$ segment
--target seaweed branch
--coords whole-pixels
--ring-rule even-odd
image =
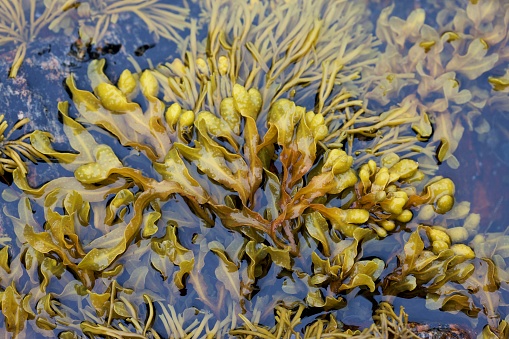
[[[28,117],[20,120],[5,134],[6,130],[9,128],[7,121],[4,120],[4,116],[3,113],[0,117],[0,175],[4,175],[5,172],[13,172],[18,167],[23,175],[27,175],[27,166],[21,157],[22,156],[35,163],[40,159],[49,162],[49,158],[39,151],[31,144],[26,141],[27,139],[31,138],[34,133],[39,134],[39,131],[26,134],[15,140],[9,140],[13,133],[21,128],[29,122]]]

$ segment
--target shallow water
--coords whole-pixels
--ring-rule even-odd
[[[164,40],[156,41],[136,18],[125,17],[120,25],[113,26],[112,31],[105,41],[123,46],[118,53],[113,54],[88,51],[83,61],[68,54],[73,38],[57,37],[48,32],[29,49],[27,60],[20,71],[18,81],[2,78],[2,87],[13,90],[0,97],[0,103],[9,108],[8,119],[12,124],[19,115],[31,117],[33,121],[24,132],[36,128],[51,132],[55,137],[57,150],[69,150],[57,115],[56,101],[71,99],[61,83],[70,72],[74,73],[79,88],[89,88],[86,72],[90,59],[99,56],[107,61],[106,75],[115,83],[124,68],[134,69],[126,57],[145,45],[150,47],[142,55],[133,57],[142,69],[179,57],[175,44]],[[455,153],[460,165],[458,169],[451,169],[446,163],[440,164],[436,174],[451,178],[456,184],[455,200],[471,202],[470,212],[481,214],[481,225],[478,231],[486,234],[504,232],[509,226],[509,220],[504,212],[509,209],[509,145],[507,112],[487,110],[481,114],[489,116],[492,138],[466,130]],[[363,289],[348,295],[348,306],[335,311],[326,312],[317,308],[308,309],[298,330],[318,318],[332,313],[347,326],[363,328],[372,325],[371,315],[380,301],[388,300],[398,309],[400,305],[404,306],[412,322],[436,324],[458,324],[479,334],[487,322],[486,317],[480,312],[477,320],[464,314],[429,310],[422,295],[383,296],[380,287],[372,294]],[[173,305],[179,314],[192,307],[208,313],[211,309],[189,282],[179,291],[170,280],[163,280],[151,261],[149,240],[140,240],[138,246],[130,246],[125,255],[115,263],[124,265],[125,269],[116,279],[123,287],[138,288],[136,299],[141,305],[141,292],[155,295],[156,309],[160,313],[168,305]],[[250,296],[243,306],[249,315],[258,310],[261,325],[272,326],[274,321],[273,304],[278,299],[286,304],[305,299],[307,291],[301,287],[305,285],[296,274],[270,263],[263,268]],[[193,251],[197,257],[207,249],[201,247],[204,242],[218,241],[226,246],[241,240],[241,234],[225,229],[214,215],[215,226],[208,224],[185,205],[183,197],[177,196],[162,205],[163,220],[170,220],[178,226],[178,238],[183,246]],[[147,176],[158,177],[147,158],[122,146],[107,132],[93,131],[97,141],[111,146],[126,165],[143,171]],[[389,267],[396,267],[398,261],[392,248],[401,247],[410,230],[392,234],[382,241],[370,241],[363,253],[364,257],[377,257],[383,259]],[[220,303],[227,293],[215,270],[222,261],[210,253],[205,255],[200,277],[214,303]],[[34,187],[60,176],[70,174],[56,165],[38,164],[30,167],[29,183]],[[406,18],[411,11],[422,6],[421,2],[397,1],[393,15]],[[62,294],[62,289],[76,277],[67,272],[61,280],[53,279],[47,290],[57,295]],[[49,79],[46,72],[55,72],[55,69],[40,69],[40,65],[58,59],[60,73]],[[16,239],[10,220],[3,215],[1,219],[3,234]],[[231,311],[227,306],[218,308],[209,324],[211,328],[217,319],[225,319]],[[479,86],[489,91],[490,87],[484,75],[475,82],[462,82],[461,87]],[[374,26],[381,10],[389,3],[371,4],[371,16]],[[309,256],[295,259],[295,264],[310,274]],[[33,206],[36,221],[42,226],[46,221],[41,208]],[[501,300],[509,301],[509,293],[506,282],[502,282],[499,291]],[[15,215],[18,202],[4,202],[5,211]],[[509,315],[507,307],[502,301],[498,310],[501,320]],[[13,99],[22,89],[28,99],[17,103]],[[72,300],[65,305],[71,309],[80,308],[82,301]],[[85,229],[82,234],[87,241],[94,239],[94,233]],[[165,333],[164,325],[156,321],[153,328],[160,333]],[[500,76],[507,63],[498,66],[492,74]],[[198,17],[198,7],[191,4],[191,17]],[[176,270],[171,263],[164,268],[170,276]],[[207,176],[198,172],[192,174],[206,183]],[[19,244],[12,242],[13,255],[19,252]],[[29,276],[23,275],[20,284],[29,284]],[[311,250],[319,246],[308,237]],[[91,220],[100,216],[99,211],[92,211]],[[0,188],[6,191],[13,187],[2,183]],[[75,313],[76,325],[84,314]],[[164,233],[161,227],[154,237],[162,237]],[[240,264],[242,270],[249,264],[243,259]],[[9,60],[2,63],[2,70],[8,68]],[[76,108],[71,107],[71,116],[77,116]],[[434,22],[427,16],[426,23],[433,26]],[[437,8],[429,8],[429,13],[437,13]],[[140,314],[145,316],[146,310],[140,308]],[[38,335],[50,335],[41,330]],[[105,200],[114,199],[111,193]],[[310,99],[308,110],[314,105]],[[399,102],[384,105],[388,107]]]

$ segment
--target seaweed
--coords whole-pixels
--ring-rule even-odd
[[[22,150],[5,143],[3,169],[12,172],[15,187],[1,194],[6,201],[17,202],[17,211],[6,205],[4,212],[12,221],[15,238],[0,250],[1,305],[7,331],[18,337],[32,332],[63,337],[219,337],[223,336],[280,338],[373,337],[416,338],[402,308],[398,316],[390,305],[394,296],[424,298],[428,309],[465,313],[470,318],[484,317],[484,336],[507,333],[505,320],[500,319],[500,286],[506,282],[504,246],[493,240],[474,239],[481,221],[466,202],[455,202],[455,182],[436,174],[438,168],[414,159],[422,155],[455,164],[452,153],[463,127],[452,111],[436,108],[451,101],[459,105],[469,100],[450,74],[457,72],[468,78],[476,78],[493,66],[492,58],[471,39],[464,55],[454,54],[445,67],[449,73],[440,78],[445,97],[435,100],[435,109],[424,109],[423,94],[404,96],[399,106],[375,114],[367,100],[387,98],[367,90],[378,52],[375,39],[358,25],[366,19],[363,4],[340,1],[245,2],[225,1],[202,1],[202,21],[189,20],[190,37],[182,40],[168,32],[179,45],[181,55],[152,69],[121,72],[115,82],[104,73],[105,60],[92,60],[88,66],[88,84],[71,74],[65,81],[72,101],[57,104],[69,150],[54,150],[49,133],[34,131],[18,141],[31,137]],[[392,7],[381,13],[377,35],[399,52],[410,42],[424,59],[435,53],[439,42],[419,38],[426,32],[422,10],[414,10],[407,20],[389,17]],[[358,295],[381,296],[371,325],[362,330],[347,329],[336,317],[338,310],[347,310]],[[28,178],[27,168],[16,151],[31,160],[54,160],[62,175],[35,188]],[[107,3],[93,37],[98,39],[125,2]],[[398,245],[381,251],[381,257],[371,255],[391,241]],[[440,37],[442,44],[454,43],[454,33]],[[464,65],[468,57],[478,62],[475,70]],[[198,41],[200,28],[208,34],[204,41]],[[138,2],[133,11],[148,9]],[[458,138],[448,138],[451,130]]]
[[[88,44],[98,44],[102,42],[109,29],[109,25],[117,23],[122,15],[128,14],[132,14],[140,18],[147,27],[150,32],[155,34],[158,39],[161,38],[178,43],[184,39],[178,31],[182,31],[189,27],[189,23],[185,19],[189,13],[189,9],[180,4],[176,5],[172,5],[163,3],[158,0],[145,1],[135,0],[129,0],[115,1],[109,0],[103,1],[91,0],[80,2],[77,6],[79,33],[81,40]],[[56,31],[63,29],[68,30],[76,24],[71,21],[65,22],[54,22],[52,29]]]
[[[186,7],[163,4],[157,0],[149,1],[130,0],[116,1],[89,1],[57,0],[43,1],[5,0],[0,3],[0,46],[10,46],[14,43],[16,51],[9,74],[10,78],[15,78],[27,53],[28,45],[37,39],[44,30],[50,30],[56,33],[62,30],[66,34],[71,36],[78,27],[80,40],[87,46],[100,43],[109,29],[109,25],[116,23],[121,15],[130,13],[140,18],[145,24],[150,32],[157,37],[180,43],[185,39],[178,32],[190,27],[189,23],[185,19],[189,12]]]
[[[3,175],[7,172],[12,173],[14,170],[19,169],[23,175],[26,175],[28,168],[23,159],[24,158],[28,159],[35,163],[39,160],[49,161],[49,158],[38,150],[46,147],[50,143],[48,134],[40,131],[24,134],[16,140],[10,140],[11,136],[18,130],[28,123],[29,119],[25,118],[16,122],[12,128],[5,134],[10,125],[4,119],[3,113],[0,117],[0,175]],[[25,140],[30,139],[30,144]]]
[[[19,0],[5,0],[0,2],[0,45],[8,45],[12,43],[16,44],[16,53],[8,76],[12,78],[16,77],[18,71],[26,55],[28,44],[36,39],[42,30],[49,27],[55,20],[59,20],[61,17],[65,16],[65,12],[72,8],[72,1],[68,1],[64,3],[60,0],[44,1],[44,8],[42,14],[36,15],[41,6],[38,5],[38,1],[34,0],[27,1]]]

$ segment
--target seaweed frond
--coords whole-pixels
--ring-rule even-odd
[[[9,126],[8,123],[4,119],[3,113],[0,117],[0,175],[4,175],[5,171],[12,173],[16,168],[20,169],[22,174],[26,175],[27,171],[27,167],[22,158],[22,156],[35,163],[39,158],[49,162],[49,160],[45,155],[41,153],[32,145],[25,141],[31,137],[31,133],[22,135],[21,137],[15,140],[9,140],[13,133],[28,123],[30,119],[26,118],[20,120],[4,135]]]

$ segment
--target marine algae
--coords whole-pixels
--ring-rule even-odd
[[[443,73],[432,74],[440,79],[446,97],[429,106],[422,93],[402,97],[401,104],[378,115],[368,103],[404,94],[404,86],[424,86],[427,78],[416,69],[396,70],[406,63],[391,66],[393,77],[375,78],[387,58],[375,49],[377,42],[359,23],[366,19],[364,4],[344,1],[233,2],[225,1],[201,1],[202,21],[190,20],[190,36],[178,42],[181,55],[155,69],[121,72],[116,83],[104,74],[105,60],[91,61],[88,68],[90,90],[81,89],[85,84],[71,76],[66,81],[77,115],[73,118],[67,101],[57,105],[70,148],[69,152],[54,151],[46,132],[33,132],[25,149],[6,149],[3,169],[11,171],[18,190],[4,190],[3,199],[19,203],[16,212],[6,206],[3,211],[11,218],[16,239],[0,250],[1,283],[0,302],[6,330],[15,336],[34,333],[70,338],[80,336],[117,338],[206,337],[324,338],[329,337],[378,338],[392,336],[415,338],[403,309],[398,316],[389,304],[394,296],[423,298],[430,310],[460,311],[473,318],[484,316],[485,327],[479,337],[505,336],[508,323],[501,319],[499,287],[507,282],[504,248],[496,238],[478,238],[480,217],[470,211],[469,202],[455,202],[455,185],[426,160],[413,160],[420,155],[455,165],[453,151],[463,128],[454,107],[448,112],[448,100],[460,106],[467,101],[454,72],[473,79],[492,68],[494,57],[479,50],[482,37],[468,38],[468,55],[487,67],[462,68],[466,56],[453,54]],[[406,44],[425,61],[439,48],[465,38],[453,29],[440,37],[430,33],[420,9],[411,13],[407,21],[390,16],[391,6],[381,14],[376,34],[391,52],[403,53]],[[358,294],[383,296],[369,328],[354,331],[343,327],[335,312],[349,306]],[[25,165],[16,151],[29,159],[56,159],[64,175],[35,188],[30,186]],[[373,257],[370,253],[395,238],[398,244],[385,258]],[[483,17],[470,18],[476,27],[495,14],[487,4]],[[385,81],[391,86],[400,81],[401,88],[378,92]],[[208,34],[203,43],[196,38],[203,24]],[[325,314],[302,322],[311,309]],[[110,134],[98,138],[95,127]],[[467,15],[474,15],[470,7],[481,4],[467,4]],[[409,74],[421,76],[417,82]]]
[[[44,1],[44,8],[42,13],[36,17],[36,12],[40,7],[37,0],[31,0],[27,1],[19,0],[4,0],[0,2],[0,46],[15,44],[16,51],[9,75],[12,78],[16,77],[18,71],[26,55],[28,44],[36,39],[40,31],[47,27],[67,10],[69,1],[65,4],[59,4],[60,0]]]
[[[27,54],[27,50],[30,43],[38,39],[43,31],[50,30],[56,33],[62,30],[65,34],[70,35],[75,34],[75,29],[79,28],[79,35],[75,39],[80,39],[85,46],[101,44],[110,24],[118,23],[120,15],[130,13],[139,17],[147,26],[149,32],[154,33],[158,39],[163,38],[171,41],[180,42],[184,40],[178,32],[190,27],[185,18],[189,12],[187,8],[160,3],[158,0],[145,1],[133,0],[111,1],[102,1],[46,0],[42,1],[34,0],[2,0],[0,4],[0,46],[10,48],[13,44],[16,51],[9,74],[10,78],[15,78],[20,67]]]
[[[0,117],[0,175],[3,175],[7,172],[12,172],[16,169],[19,169],[25,176],[28,170],[27,166],[22,158],[23,157],[35,163],[39,160],[49,161],[49,159],[37,149],[39,148],[43,148],[47,145],[43,142],[43,145],[39,146],[38,140],[45,140],[49,145],[49,139],[45,132],[37,131],[31,133],[25,134],[15,140],[10,140],[11,136],[18,130],[28,123],[30,119],[26,118],[19,120],[5,135],[5,133],[9,127],[8,122],[4,120],[4,113]],[[30,138],[31,144],[25,141]]]

